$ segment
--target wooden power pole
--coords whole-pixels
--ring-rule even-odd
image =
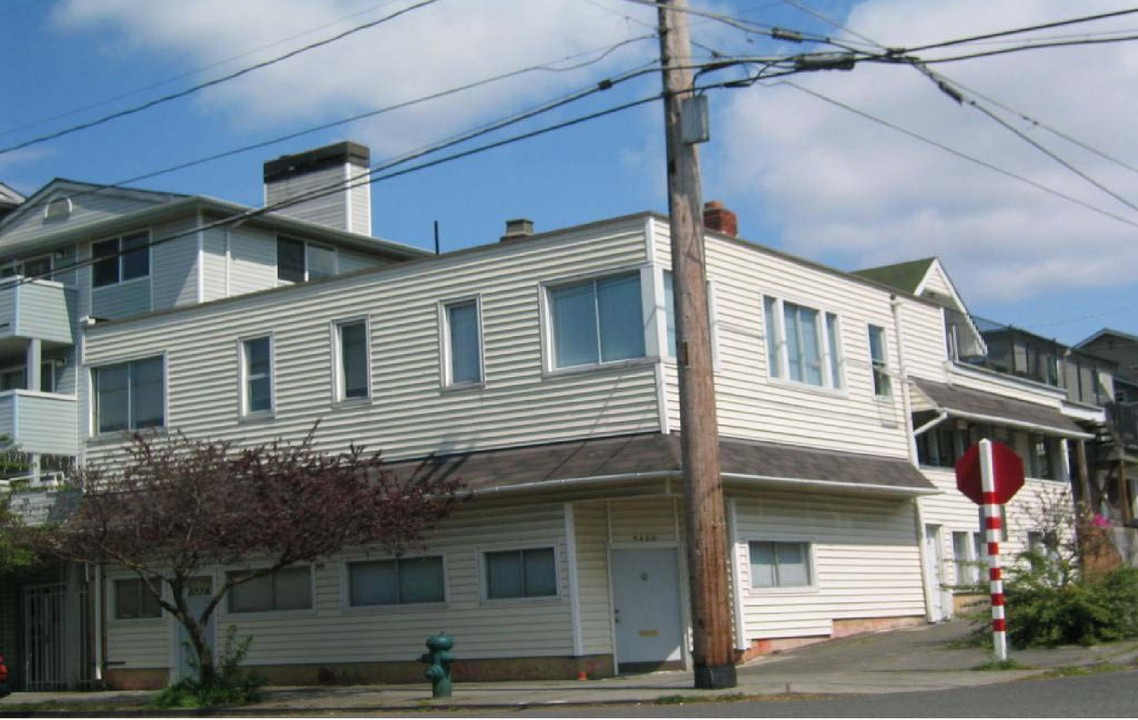
[[[731,624],[724,498],[720,473],[718,436],[710,338],[699,163],[696,145],[684,143],[681,130],[681,107],[685,99],[693,97],[691,71],[682,67],[691,63],[687,0],[659,0],[659,22],[667,146],[668,188],[676,323],[684,490],[693,638],[694,682],[695,688],[724,688],[736,686]]]

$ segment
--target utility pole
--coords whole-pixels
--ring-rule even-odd
[[[693,637],[694,687],[709,689],[734,687],[737,683],[734,665],[727,563],[725,507],[721,477],[710,338],[699,164],[696,145],[684,143],[681,130],[681,108],[685,99],[693,97],[691,71],[680,66],[691,64],[687,0],[658,0],[658,8],[667,146],[668,189],[677,340],[684,492]]]

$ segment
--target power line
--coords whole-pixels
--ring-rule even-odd
[[[772,85],[786,85],[855,114],[908,136],[914,139],[942,150],[960,158],[981,166],[1005,176],[1027,184],[1039,190],[1138,229],[1138,223],[1050,187],[966,153],[912,131],[818,92],[789,81],[784,80]],[[767,88],[772,84],[762,83]]]
[[[930,59],[898,58],[900,62],[920,62],[926,65],[960,61],[1030,50],[1046,49],[1075,46],[1105,44],[1138,40],[1138,34],[1107,38],[1095,38],[1079,40],[1026,44],[1014,47],[966,54],[962,55]]]
[[[110,184],[74,193],[66,197],[71,200],[101,193],[130,184],[287,141],[309,134],[395,111],[534,71],[565,72],[599,62],[621,47],[656,36],[652,35],[627,39],[606,48],[598,48],[567,56],[556,60],[511,71],[409,100],[272,138],[155,170]],[[552,67],[557,63],[594,53],[603,51],[597,58],[568,67]],[[32,207],[47,202],[45,198],[27,206]]]
[[[888,50],[888,48],[874,40],[852,29],[841,24],[795,0],[779,0],[783,3],[792,7],[817,19],[864,41],[883,50]]]
[[[359,25],[329,38],[312,43],[279,56],[241,69],[232,73],[150,101],[86,122],[33,138],[23,142],[0,149],[0,155],[52,140],[100,125],[127,116],[141,112],[167,102],[178,99],[237,78],[259,69],[267,67],[308,51],[333,43],[354,34],[390,21],[398,17],[423,7],[439,2],[439,0],[420,0],[419,2],[373,21]]]
[[[391,4],[397,0],[386,0],[362,11],[342,17],[337,20],[241,53],[196,69],[192,70],[86,105],[68,110],[64,112],[0,131],[1,137],[67,117],[155,88],[192,76],[285,43],[371,12]]]
[[[1112,310],[1061,320],[1027,326],[1027,329],[1041,328],[1073,323],[1096,318],[1108,316],[1135,309],[1138,309],[1138,304],[1119,307]]]
[[[967,37],[909,48],[897,51],[904,54],[919,52],[926,50],[933,49],[1010,35],[1093,21],[1136,13],[1138,13],[1138,8],[1129,9],[1078,17],[1064,20]]]

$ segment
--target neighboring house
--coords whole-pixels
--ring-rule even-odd
[[[157,427],[248,444],[302,436],[320,419],[319,446],[333,452],[355,443],[382,450],[395,472],[457,474],[473,493],[419,556],[397,558],[363,547],[236,589],[213,624],[256,636],[247,661],[275,682],[415,680],[424,637],[444,627],[455,639],[464,679],[591,676],[691,664],[679,440],[680,427],[667,218],[642,213],[539,234],[526,222],[511,223],[503,241],[437,256],[279,216],[257,217],[229,230],[194,232],[187,295],[73,325],[82,364],[71,358],[77,459],[101,458],[124,442],[121,431]],[[948,464],[967,442],[983,436],[1005,439],[1033,459],[1030,484],[1009,507],[1009,553],[1027,546],[1036,491],[1067,489],[1068,441],[1091,437],[1070,420],[1063,392],[952,360],[983,351],[983,341],[938,261],[925,261],[924,275],[909,289],[837,270],[735,238],[731,211],[716,206],[705,220],[711,329],[728,528],[734,641],[739,659],[829,637],[938,620],[952,615],[951,590],[970,571],[979,524],[976,508],[956,493]],[[178,625],[140,595],[137,581],[113,568],[75,587],[98,597],[94,655],[116,687],[156,686],[187,672]],[[292,238],[368,260],[358,273],[281,279],[293,267]],[[266,179],[293,168],[291,186],[341,171],[323,149],[266,165]],[[171,198],[113,221],[170,206],[198,207],[181,228],[242,209],[202,198]],[[58,289],[89,317],[94,289],[81,277]],[[78,227],[69,236],[81,258],[94,233]],[[266,255],[239,263],[234,251],[245,240]],[[207,582],[216,583],[235,568],[216,568]],[[346,145],[340,158],[359,157],[359,149]],[[305,255],[309,271],[324,261]]]

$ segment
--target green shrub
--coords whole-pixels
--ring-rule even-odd
[[[236,627],[231,625],[227,629],[224,643],[212,678],[202,679],[195,661],[190,659],[193,674],[163,689],[150,703],[152,707],[162,709],[185,708],[202,708],[241,705],[258,702],[261,698],[260,690],[265,681],[257,675],[241,669],[240,665],[246,657],[253,638],[249,636],[235,644]]]
[[[1138,637],[1138,569],[1123,567],[1090,579],[1074,579],[1064,563],[1038,552],[1027,552],[1020,556],[1021,563],[1009,568],[1005,588],[1008,643],[1017,648],[1046,647],[1067,644],[1091,645],[1097,643]],[[974,616],[983,623],[976,631],[977,636],[990,638],[989,611]]]

